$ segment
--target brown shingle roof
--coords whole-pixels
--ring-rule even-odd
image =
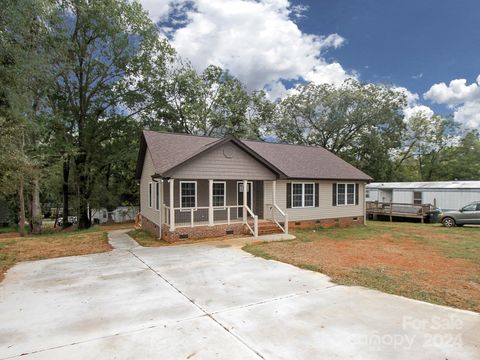
[[[371,181],[370,177],[332,153],[323,148],[297,145],[282,144],[232,139],[239,145],[245,145],[250,154],[256,157],[263,163],[267,162],[276,169],[281,177],[305,179],[362,180]],[[145,147],[149,149],[157,175],[162,175],[200,153],[214,146],[223,140],[218,138],[187,135],[183,134],[148,131],[143,132],[145,143],[140,149],[139,164],[137,164],[137,175],[139,179],[140,161],[143,165]]]

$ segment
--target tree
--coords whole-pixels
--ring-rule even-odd
[[[438,168],[436,171],[437,176],[443,180],[478,180],[480,177],[480,136],[478,130],[473,130],[468,132],[461,140],[458,145],[445,148],[442,153]]]
[[[65,162],[64,172],[69,173],[70,159],[74,169],[76,188],[78,199],[79,229],[91,226],[88,214],[89,202],[99,174],[98,170],[104,168],[106,156],[103,152],[105,143],[111,139],[113,132],[121,131],[133,118],[138,111],[130,111],[133,105],[144,101],[145,94],[142,92],[144,79],[154,66],[161,66],[173,52],[166,42],[160,38],[156,28],[138,2],[109,0],[90,1],[84,0],[61,0],[63,30],[57,33],[57,41],[64,44],[62,56],[58,57],[54,67],[58,75],[51,107],[56,113],[55,119],[64,119],[62,135],[70,145],[60,147],[61,155]]]
[[[161,102],[154,105],[153,117],[160,120],[160,127],[171,131],[208,136],[222,136],[228,134],[246,138],[259,138],[264,127],[263,123],[273,114],[274,106],[267,98],[263,91],[256,91],[249,93],[241,82],[226,71],[217,66],[210,65],[199,75],[190,64],[180,61],[171,70],[166,84],[155,84],[156,88],[163,87]]]
[[[299,86],[294,93],[282,100],[278,106],[272,129],[279,140],[291,143],[321,146],[340,156],[365,171],[377,180],[389,180],[392,176],[392,166],[390,156],[391,150],[400,146],[401,135],[404,127],[402,111],[406,104],[405,96],[401,93],[382,85],[370,84],[362,84],[354,80],[348,80],[340,86],[325,84],[320,85],[309,83]]]
[[[409,119],[406,137],[407,140],[404,147],[406,149],[400,157],[404,159],[411,157],[417,162],[418,178],[423,181],[431,181],[439,179],[440,173],[442,155],[448,146],[454,146],[454,141],[458,136],[457,131],[457,126],[451,118],[445,118],[439,115],[434,115],[430,117],[422,113],[419,113]]]
[[[8,184],[18,184],[19,224],[19,231],[23,235],[25,219],[25,186],[29,185],[33,192],[32,197],[30,220],[31,230],[39,232],[38,220],[41,222],[41,211],[37,203],[39,197],[38,190],[39,169],[37,160],[35,156],[37,119],[41,110],[43,98],[50,76],[47,65],[52,44],[49,35],[49,31],[53,23],[55,12],[50,1],[36,0],[21,0],[17,1],[5,1],[2,5],[2,11],[0,15],[0,81],[2,85],[0,92],[0,149],[2,156],[0,162],[0,192],[12,192]]]

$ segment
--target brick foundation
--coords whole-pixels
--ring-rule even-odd
[[[162,239],[168,242],[175,242],[185,240],[192,240],[227,236],[227,230],[232,232],[231,235],[250,235],[250,233],[244,224],[238,222],[237,224],[223,225],[206,226],[186,227],[176,228],[174,232],[171,232],[168,225],[164,224],[162,227]],[[323,227],[327,228],[336,226],[343,227],[354,225],[362,225],[364,222],[364,216],[348,217],[311,220],[307,220],[289,221],[289,230],[314,228],[319,227]],[[143,229],[158,237],[159,237],[159,227],[147,218],[142,215],[142,229]]]
[[[186,227],[176,228],[174,232],[170,232],[169,226],[164,224],[162,228],[162,240],[169,242],[175,242],[185,240],[192,240],[210,238],[227,236],[228,235],[249,235],[250,233],[244,224],[238,224],[206,226]],[[227,231],[232,232],[227,235]]]
[[[160,235],[159,226],[154,223],[144,216],[141,216],[141,228],[146,231],[157,237],[161,236]]]
[[[343,227],[354,225],[364,225],[364,216],[359,216],[357,217],[349,217],[335,218],[312,220],[305,220],[289,221],[289,230],[300,229],[306,229],[310,228],[323,227],[327,228],[336,226]]]

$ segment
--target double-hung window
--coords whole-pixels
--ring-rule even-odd
[[[181,181],[180,184],[180,207],[183,208],[194,208],[196,207],[197,199],[197,183],[194,181]]]
[[[226,184],[225,182],[215,182],[217,181],[213,182],[213,197],[212,202],[214,207],[225,207],[226,202],[225,198]]]
[[[338,183],[337,186],[337,205],[355,205],[355,199],[356,199],[355,195],[356,188],[354,183]]]
[[[315,188],[314,183],[292,183],[292,191],[291,195],[292,201],[292,208],[314,207],[315,201]]]

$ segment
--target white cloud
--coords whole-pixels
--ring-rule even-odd
[[[393,89],[406,95],[407,105],[403,111],[405,117],[405,121],[409,121],[411,117],[421,114],[429,118],[433,116],[434,114],[433,110],[427,106],[419,104],[419,95],[415,93],[410,92],[407,88],[403,87],[396,87]]]
[[[281,79],[286,80],[305,80],[320,83],[340,83],[347,78],[355,75],[347,71],[337,62],[329,62],[324,57],[326,50],[341,47],[346,40],[338,34],[322,36],[303,33],[293,20],[306,11],[306,7],[292,6],[288,0],[194,0],[189,5],[181,8],[187,23],[168,33],[170,40],[181,56],[189,59],[197,70],[201,70],[211,63],[227,69],[244,82],[251,89],[260,89],[267,85],[273,88],[279,89],[277,82]],[[154,8],[152,0],[142,0],[142,4],[147,5],[149,9]]]
[[[455,110],[454,111],[454,119],[459,122],[470,128],[480,127],[480,74],[474,83],[467,85],[467,79],[456,79],[451,81],[448,85],[444,82],[435,84],[424,94],[424,98],[438,104],[444,104]]]
[[[423,105],[413,105],[415,106],[408,107],[404,109],[404,111],[405,119],[408,120],[413,116],[417,115],[422,114],[428,118],[431,118],[434,114],[433,110],[427,106]]]
[[[168,1],[150,0],[142,0],[140,1],[144,9],[148,11],[149,15],[152,20],[157,21],[164,17],[166,15],[167,15],[170,8],[170,2]]]

